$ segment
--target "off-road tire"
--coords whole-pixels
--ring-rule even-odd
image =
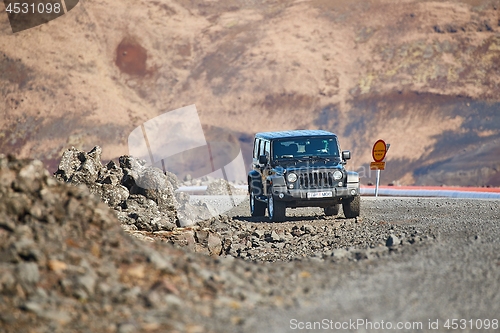
[[[286,203],[281,201],[277,201],[272,194],[269,195],[268,204],[268,209],[269,219],[273,222],[275,222],[284,221],[286,217]]]
[[[337,204],[327,207],[324,208],[324,214],[327,216],[334,216],[338,215],[340,206],[339,204]]]
[[[265,216],[266,208],[266,203],[258,200],[255,198],[255,194],[253,188],[250,192],[250,208],[251,216],[254,217],[261,217]]]
[[[354,218],[359,216],[360,214],[360,196],[358,195],[351,199],[347,200],[342,203],[344,214],[346,218]]]

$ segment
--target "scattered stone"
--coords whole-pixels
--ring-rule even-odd
[[[209,195],[232,195],[236,193],[236,189],[232,184],[227,181],[223,179],[219,179],[210,183],[207,187],[206,193]]]
[[[40,277],[40,276],[37,264],[32,262],[22,262],[17,265],[18,273],[18,280],[22,283],[31,285],[35,284],[39,281]]]
[[[395,235],[391,235],[387,238],[386,242],[386,246],[389,247],[395,246],[400,244],[400,240]]]
[[[264,231],[260,229],[256,229],[253,233],[252,235],[260,239],[264,237],[265,233]]]
[[[222,243],[220,237],[218,236],[214,233],[210,233],[208,237],[207,243],[207,247],[211,256],[218,256],[221,254],[222,250]]]
[[[281,239],[281,238],[277,233],[277,232],[273,230],[270,235],[271,241],[275,242],[279,242]]]
[[[315,228],[313,226],[309,225],[305,224],[307,225],[303,225],[301,229],[304,232],[308,234],[314,234],[315,232]]]
[[[345,257],[348,253],[348,251],[344,249],[340,248],[341,249],[336,249],[332,251],[331,256],[339,259]]]

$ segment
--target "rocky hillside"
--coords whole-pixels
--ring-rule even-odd
[[[1,98],[0,151],[43,160],[52,172],[56,170],[58,156],[69,146],[88,150],[96,143],[103,147],[103,157],[109,160],[128,153],[127,138],[132,130],[161,113],[195,103],[204,128],[218,129],[217,141],[229,133],[238,138],[248,161],[252,135],[258,131],[303,128],[322,128],[334,131],[341,137],[342,147],[353,151],[351,167],[363,173],[365,183],[374,180],[367,168],[372,144],[381,138],[392,144],[382,181],[405,184],[500,185],[500,116],[498,112],[500,44],[497,1],[489,0],[440,1],[338,0],[293,1],[289,0],[217,0],[105,1],[83,0],[68,14],[47,24],[15,34],[11,32],[6,15],[0,12],[0,94]]]

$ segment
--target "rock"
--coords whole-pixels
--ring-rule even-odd
[[[386,242],[386,246],[389,247],[395,246],[400,244],[400,240],[394,235],[392,234],[387,238]]]
[[[173,230],[176,225],[172,220],[175,218],[159,210],[157,205],[153,200],[147,199],[143,195],[134,194],[121,204],[121,212],[117,215],[122,223],[131,224],[135,226],[139,230],[153,231],[168,230]]]
[[[51,310],[47,311],[43,311],[40,313],[38,313],[39,316],[43,318],[57,323],[62,326],[63,326],[69,323],[72,319],[72,317],[68,312],[60,310],[50,311]]]
[[[122,169],[113,161],[109,161],[105,168],[106,169],[102,169],[97,181],[102,184],[118,185],[121,181],[123,178],[124,173]]]
[[[156,168],[148,167],[138,173],[137,178],[135,179],[135,185],[130,190],[130,194],[140,194],[156,202],[160,210],[166,212],[171,211],[175,211],[175,207],[177,203],[173,191],[173,187],[161,170]]]
[[[79,285],[84,288],[85,292],[90,296],[94,295],[94,290],[96,282],[96,277],[90,274],[85,274],[87,275],[79,276],[77,280]]]
[[[24,262],[17,265],[17,270],[18,280],[23,283],[26,284],[30,284],[30,285],[38,283],[40,276],[40,275],[37,263],[29,262],[26,263]]]
[[[218,256],[221,254],[222,250],[222,243],[220,237],[214,233],[210,233],[208,237],[207,244],[208,249],[211,256]]]
[[[138,328],[135,324],[131,323],[123,323],[119,325],[117,333],[132,333],[137,332]]]
[[[100,147],[96,146],[88,153],[82,152],[73,147],[65,152],[57,170],[55,174],[57,178],[62,179],[63,181],[75,184],[84,184],[91,185],[97,181],[100,172],[103,167],[100,161],[102,150]]]
[[[275,243],[271,246],[277,249],[282,249],[284,248],[286,244],[284,243]]]
[[[279,242],[281,239],[281,238],[276,231],[273,230],[270,235],[271,241],[275,242]]]
[[[301,228],[301,230],[308,234],[314,234],[315,232],[315,228],[313,226],[309,225],[303,225]]]
[[[341,249],[334,249],[331,254],[332,257],[341,259],[347,256],[349,252],[345,249],[339,248]]]
[[[264,237],[265,233],[264,231],[260,229],[256,229],[253,233],[252,235],[260,239]]]
[[[174,190],[177,190],[180,186],[180,182],[176,175],[174,173],[167,171],[163,172],[172,186]]]
[[[185,227],[197,224],[198,222],[209,219],[215,215],[210,210],[208,205],[204,204],[192,204],[189,202],[184,202],[182,205],[178,206],[177,211],[178,225],[181,227]]]
[[[63,153],[62,158],[59,164],[58,169],[55,173],[55,177],[65,182],[70,182],[73,175],[79,168],[81,164],[86,158],[84,152],[80,151],[73,147],[71,149],[67,150]]]
[[[183,304],[182,300],[178,297],[172,294],[169,294],[164,297],[164,301],[169,308],[175,309],[179,309],[181,308]]]
[[[364,250],[356,250],[358,251],[353,251],[352,254],[354,258],[354,259],[359,260],[369,259],[370,257],[370,253],[368,251]]]
[[[60,272],[61,272],[67,269],[67,264],[61,261],[57,260],[49,260],[48,262],[48,266],[51,271]]]
[[[293,237],[298,237],[302,235],[302,232],[299,227],[295,226],[292,229],[291,235],[295,236]]]
[[[25,311],[29,311],[34,313],[39,314],[43,312],[43,307],[39,304],[35,302],[31,301],[23,304],[22,304],[20,308]]]
[[[120,212],[118,215],[121,222],[128,225],[133,225],[139,230],[153,231],[162,230],[172,230],[176,225],[181,226],[194,225],[197,221],[213,216],[213,212],[207,207],[198,207],[194,210],[189,203],[189,196],[175,195],[174,190],[178,187],[179,183],[175,175],[169,172],[164,172],[154,167],[147,166],[145,161],[129,156],[120,156],[118,165],[111,160],[104,168],[100,162],[101,148],[97,146],[87,153],[73,148],[65,152],[58,169],[55,174],[57,179],[74,184],[85,184],[91,192],[99,196],[104,203]],[[176,197],[182,198],[182,206],[177,202]],[[154,204],[147,200],[139,200],[137,196],[151,200]],[[130,201],[136,201],[140,204],[135,204]]]
[[[187,193],[183,192],[175,192],[175,197],[177,201],[180,205],[182,205],[190,201],[190,197]]]
[[[49,177],[48,173],[45,169],[42,162],[36,160],[32,161],[21,169],[16,180],[13,185],[17,190],[25,192],[35,192],[40,190],[44,181]]]
[[[175,175],[171,174],[167,177],[161,170],[151,167],[146,167],[144,161],[128,156],[119,157],[119,167],[115,162],[111,161],[103,168],[100,162],[101,150],[98,146],[87,154],[74,148],[67,151],[63,154],[63,158],[55,175],[58,179],[75,184],[83,183],[104,202],[119,211],[131,194],[137,194],[154,201],[157,207],[149,205],[135,211],[133,216],[127,215],[121,215],[121,220],[128,224],[133,223],[141,230],[170,229],[175,226],[176,216],[175,208],[176,204],[171,181],[175,180]],[[151,216],[157,216],[158,209],[163,213],[158,219]],[[135,219],[132,223],[129,218]]]
[[[194,235],[194,232],[191,230],[187,230],[181,232],[173,233],[169,239],[170,242],[177,245],[181,247],[186,247],[192,251],[194,251],[196,242]]]
[[[207,187],[206,194],[209,195],[232,195],[236,193],[236,188],[231,184],[227,181],[223,179],[217,179],[219,180],[212,181]]]
[[[14,292],[14,288],[16,284],[16,278],[14,275],[14,269],[15,265],[11,264],[11,265],[2,264],[4,265],[0,265],[0,293],[4,292],[5,293],[7,292],[12,293]]]
[[[204,243],[208,242],[208,238],[210,233],[209,232],[206,228],[205,230],[199,230],[195,232],[195,236],[198,243]]]
[[[119,205],[129,197],[129,192],[124,186],[117,184],[118,185],[113,185],[105,183],[100,186],[96,191],[98,195],[102,198],[103,202],[107,204],[111,207],[115,207]]]
[[[148,258],[151,263],[153,263],[154,267],[159,270],[166,273],[172,274],[176,273],[171,263],[160,255],[159,253],[155,251],[151,251]]]

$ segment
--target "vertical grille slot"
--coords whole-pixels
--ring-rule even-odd
[[[299,184],[301,188],[319,188],[332,187],[334,186],[333,173],[331,172],[303,172],[298,175],[299,180]]]

